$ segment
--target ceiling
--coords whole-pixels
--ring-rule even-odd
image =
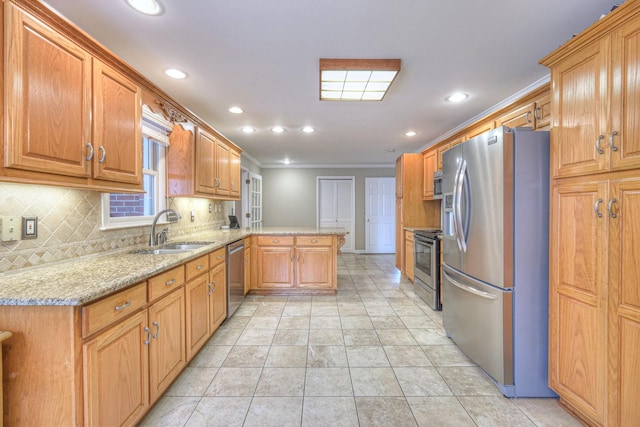
[[[272,0],[161,0],[165,14],[153,18],[136,12],[122,0],[47,0],[49,4],[239,146],[262,167],[284,167],[284,158],[290,159],[290,167],[321,167],[390,166],[400,153],[417,152],[462,123],[528,87],[535,86],[548,79],[548,70],[537,61],[610,10],[615,0],[488,0],[484,1],[464,0],[433,1],[419,0]],[[382,102],[340,102],[319,100],[319,58],[401,58],[402,69]],[[467,102],[451,104],[443,99],[456,90],[470,94]],[[173,80],[163,74],[164,69],[175,67],[189,74],[186,80]],[[240,106],[245,113],[237,115],[227,111],[232,106]],[[277,124],[287,129],[278,135],[269,130]],[[311,134],[301,133],[301,128],[310,125],[317,130]],[[257,130],[249,135],[240,130],[246,124]],[[404,136],[409,129],[418,133],[413,137]]]

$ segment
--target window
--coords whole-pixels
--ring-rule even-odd
[[[121,228],[150,225],[156,213],[166,208],[166,151],[169,144],[168,134],[173,126],[162,117],[153,113],[144,106],[143,111],[143,182],[144,194],[129,194],[125,193],[103,194],[102,201],[102,229]]]

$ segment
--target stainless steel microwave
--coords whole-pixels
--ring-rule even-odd
[[[433,183],[434,187],[434,199],[442,199],[443,197],[442,188],[443,174],[442,170],[434,172],[434,177]]]

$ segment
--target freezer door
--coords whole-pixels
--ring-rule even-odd
[[[442,289],[443,293],[443,323],[448,336],[452,339],[463,352],[483,369],[501,385],[514,385],[512,318],[513,319],[512,306],[513,296],[512,291],[493,287],[473,279],[445,265],[443,269]]]
[[[466,247],[462,271],[468,275],[498,287],[509,288],[513,285],[513,133],[502,131],[506,128],[501,127],[478,136],[462,144],[463,162],[466,166],[462,181],[461,202],[461,218]]]
[[[462,160],[462,148],[460,144],[451,148],[443,153],[443,182],[442,186],[443,192],[443,199],[441,203],[443,222],[443,236],[441,249],[443,253],[443,261],[457,269],[463,270],[463,256],[457,235],[457,228],[454,216],[454,187],[456,183],[456,175],[460,168]]]

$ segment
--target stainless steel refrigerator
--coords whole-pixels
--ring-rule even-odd
[[[555,395],[547,386],[548,263],[549,132],[528,129],[500,127],[453,147],[443,154],[443,321],[446,332],[459,348],[493,378],[504,395],[511,397],[542,397]]]

